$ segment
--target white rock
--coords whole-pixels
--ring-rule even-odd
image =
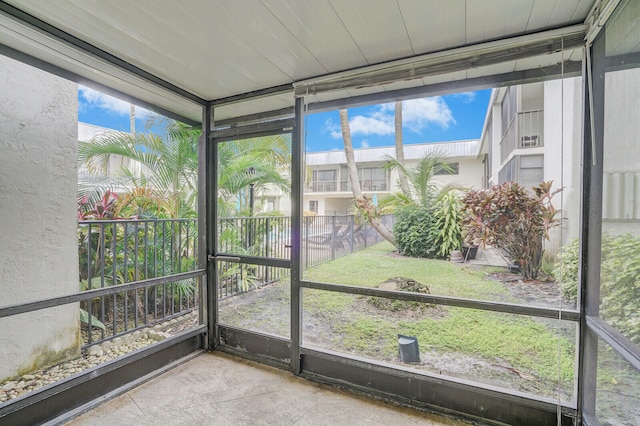
[[[23,380],[27,381],[35,379],[35,376],[33,375],[27,374],[22,377],[23,379]]]
[[[95,345],[89,348],[89,353],[90,355],[94,355],[98,353],[102,353],[103,351],[102,347],[99,345]]]
[[[2,390],[6,392],[12,391],[16,386],[16,382],[12,381],[8,381],[2,388]]]

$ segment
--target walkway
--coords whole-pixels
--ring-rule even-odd
[[[483,248],[479,246],[477,255],[474,260],[468,260],[467,262],[471,264],[486,266],[503,267],[508,267],[508,262],[500,252],[500,250],[490,247]]]
[[[240,359],[218,352],[201,355],[154,379],[82,415],[68,424],[73,426],[86,425],[226,425],[434,425],[456,426],[466,424],[455,420],[415,410],[398,407],[378,401],[354,395],[328,386],[316,384],[283,371]]]

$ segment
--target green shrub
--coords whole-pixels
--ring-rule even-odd
[[[602,239],[600,305],[600,316],[617,329],[636,343],[640,344],[640,238],[630,234],[615,236],[604,235]],[[563,248],[556,271],[556,276],[561,284],[562,294],[573,299],[577,298],[578,278],[578,241],[575,240]]]
[[[457,195],[455,190],[440,192],[436,199],[434,215],[434,227],[433,231],[436,235],[436,244],[438,247],[438,255],[444,257],[448,256],[452,250],[458,250],[462,248],[461,203]]]
[[[558,261],[554,273],[556,280],[561,285],[561,292],[563,296],[573,300],[577,300],[578,274],[579,250],[579,242],[577,238],[570,243],[563,247],[558,256]]]
[[[417,206],[407,206],[397,211],[394,227],[394,234],[396,241],[396,246],[401,254],[408,256],[415,257],[436,258],[440,257],[438,247],[436,243],[437,235],[434,215],[431,209],[427,207]]]

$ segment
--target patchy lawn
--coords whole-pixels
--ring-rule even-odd
[[[572,399],[575,355],[575,324],[565,322],[463,308],[396,302],[391,309],[367,297],[306,288],[303,293],[303,345],[353,354],[392,364],[399,364],[397,334],[416,336],[420,344],[421,363],[410,367],[549,397],[558,398],[558,389],[563,400]],[[462,266],[445,261],[409,258],[395,254],[391,245],[383,243],[305,271],[304,280],[374,287],[392,277],[407,277],[426,285],[432,294],[496,301],[529,303],[510,290],[508,284],[489,278],[494,269]],[[282,281],[261,289],[220,301],[221,319],[224,323],[288,337],[289,329],[289,282]]]

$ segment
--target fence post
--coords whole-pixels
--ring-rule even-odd
[[[332,216],[330,233],[331,232],[330,240],[331,250],[331,259],[334,260],[335,258],[335,248],[336,240],[335,241],[336,234],[335,236],[336,215]]]
[[[354,236],[355,220],[355,216],[351,214],[350,219],[350,253],[353,253],[354,251]]]
[[[367,236],[369,229],[370,224],[366,224],[363,228],[364,246],[365,250],[367,247]]]
[[[265,231],[265,257],[269,257],[270,255],[270,218],[268,217],[266,218]],[[270,267],[266,265],[265,270],[265,282],[268,283],[269,281],[269,275]]]
[[[304,233],[302,239],[305,248],[304,265],[304,269],[309,269],[309,232],[310,220],[312,216],[303,216],[304,228]]]

